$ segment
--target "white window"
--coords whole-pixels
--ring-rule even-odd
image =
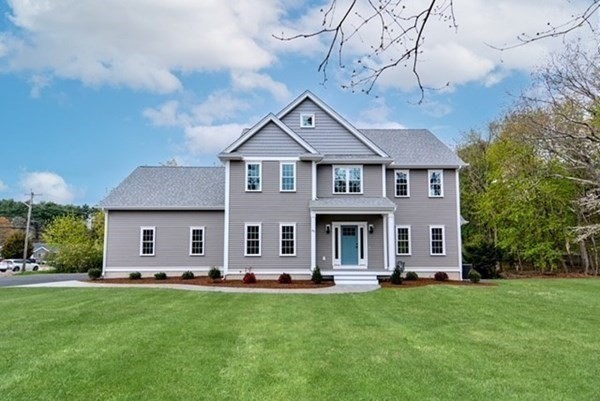
[[[302,113],[300,116],[300,127],[303,128],[314,128],[315,126],[315,115],[314,113],[310,114],[306,113]]]
[[[410,179],[409,176],[409,170],[395,170],[395,197],[410,197],[409,186]]]
[[[430,255],[445,255],[445,227],[442,225],[430,225]]]
[[[261,256],[261,224],[249,223],[245,225],[245,256]]]
[[[280,163],[280,191],[285,192],[292,192],[296,191],[296,164],[294,163],[284,162],[286,163]]]
[[[296,226],[295,223],[281,223],[280,226],[280,256],[296,256],[295,239],[295,230]]]
[[[261,182],[261,162],[247,162],[246,165],[246,191],[253,191],[257,192],[262,190]]]
[[[443,197],[443,170],[428,170],[429,197]]]
[[[205,233],[204,227],[190,227],[190,256],[204,256],[204,245],[205,237],[204,233]]]
[[[333,173],[333,192],[338,194],[345,193],[362,193],[362,166],[350,166],[346,167],[333,167]]]
[[[155,256],[155,227],[140,227],[140,256]]]
[[[397,246],[396,255],[411,255],[411,230],[410,226],[396,226],[396,238]]]

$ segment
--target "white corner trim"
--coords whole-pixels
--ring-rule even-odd
[[[225,199],[224,222],[224,245],[223,266],[224,274],[226,275],[228,271],[229,249],[229,214],[230,192],[230,161],[227,161],[225,167]]]
[[[103,252],[103,253],[102,276],[104,277],[106,270],[107,266],[108,236],[108,228],[109,220],[108,216],[109,212],[110,211],[106,210],[104,212],[104,231]]]
[[[311,239],[311,271],[315,270],[316,264],[316,213],[311,211],[310,214],[310,227],[311,233],[310,231]],[[313,165],[314,167],[314,163],[313,161]]]
[[[457,238],[458,250],[457,248],[458,254],[458,265],[460,272],[460,279],[463,280],[462,273],[463,256],[462,255],[462,237],[461,232],[462,228],[461,223],[461,208],[460,191],[460,187],[459,178],[460,168],[455,170],[456,193],[457,225]]]

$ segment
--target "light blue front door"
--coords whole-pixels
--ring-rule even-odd
[[[358,225],[341,225],[341,265],[358,265]]]

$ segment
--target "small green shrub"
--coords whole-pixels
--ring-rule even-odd
[[[217,280],[222,278],[222,276],[221,272],[218,267],[215,266],[211,268],[208,273],[208,276],[210,279]]]
[[[469,280],[473,283],[477,283],[481,281],[482,276],[478,271],[472,268],[469,272],[468,275]]]
[[[90,279],[95,280],[100,278],[102,274],[102,270],[97,268],[92,268],[88,270],[88,275]]]
[[[187,271],[183,273],[181,277],[183,280],[187,280],[194,279],[194,273],[190,271]]]
[[[434,276],[434,279],[437,281],[447,281],[449,278],[448,274],[445,272],[436,272]]]
[[[319,266],[316,266],[312,273],[311,277],[311,281],[316,284],[319,284],[323,281],[323,277],[320,270]]]
[[[292,283],[292,279],[290,274],[286,273],[283,273],[279,276],[278,281],[281,284],[290,284]]]
[[[248,272],[244,275],[243,279],[243,283],[246,284],[253,284],[257,282],[257,280],[255,274],[250,272]]]
[[[166,280],[167,278],[167,274],[164,272],[159,272],[154,275],[154,276],[156,280]]]
[[[395,285],[401,285],[402,283],[402,274],[404,270],[404,268],[403,264],[399,263],[398,263],[394,269],[394,270],[390,278],[390,282]]]
[[[131,272],[129,275],[129,279],[132,280],[140,280],[142,278],[142,274],[139,272]]]
[[[410,271],[412,272],[407,272],[406,275],[405,279],[408,281],[415,281],[419,278],[417,273]]]

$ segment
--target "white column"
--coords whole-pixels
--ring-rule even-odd
[[[394,233],[395,229],[395,217],[393,212],[389,212],[387,216],[388,239],[388,257],[389,263],[388,267],[391,271],[394,269],[396,264],[395,259],[395,245],[394,247],[395,237]]]
[[[383,228],[383,237],[382,235],[383,241],[384,263],[384,268],[385,270],[389,270],[388,248],[387,233],[387,223],[388,225],[387,219],[385,214],[382,214]]]
[[[312,269],[313,271],[316,266],[316,213],[311,211],[310,215],[310,219],[311,241],[311,271]]]

